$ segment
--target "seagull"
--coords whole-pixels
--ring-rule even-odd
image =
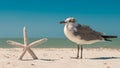
[[[64,33],[67,38],[71,41],[77,44],[77,57],[75,58],[79,59],[79,50],[81,47],[81,54],[80,59],[84,58],[82,57],[83,51],[83,45],[86,44],[91,44],[102,41],[112,41],[108,39],[111,38],[117,38],[117,36],[108,36],[103,34],[105,33],[99,32],[98,32],[94,30],[88,26],[86,25],[82,25],[78,23],[74,17],[70,17],[65,20],[60,22],[60,24],[64,24],[63,23],[65,24],[64,29]]]

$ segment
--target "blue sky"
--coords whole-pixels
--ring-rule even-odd
[[[80,24],[84,24],[88,25],[94,29],[98,31],[103,32],[109,35],[115,35],[120,36],[120,1],[118,0],[0,0],[0,37],[22,37],[23,35],[22,30],[24,26],[26,26],[28,31],[28,36],[31,37],[64,37],[63,29],[64,25],[60,25],[59,22],[59,21],[64,20],[68,17],[75,17]]]

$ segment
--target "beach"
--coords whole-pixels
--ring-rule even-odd
[[[30,54],[29,56],[29,53],[26,53],[22,60],[18,60],[17,58],[22,51],[24,49],[20,48],[0,48],[0,68],[120,68],[120,49],[106,48],[84,48],[83,53],[83,59],[75,59],[76,55],[76,48],[32,48],[32,49],[39,59],[37,60],[33,60]]]

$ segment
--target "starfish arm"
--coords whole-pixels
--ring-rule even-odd
[[[27,50],[26,46],[23,50],[22,54],[21,52],[19,56],[18,55],[18,60],[22,60],[22,59],[25,54]]]
[[[28,41],[27,30],[25,26],[23,30],[24,42],[25,46],[29,45],[28,44]]]
[[[20,43],[14,41],[8,40],[7,43],[11,45],[24,48],[24,45]]]
[[[47,41],[49,39],[45,38],[42,38],[44,39],[41,39],[31,43],[30,45],[29,43],[29,47],[31,47],[35,46],[39,44],[41,44]]]
[[[38,59],[38,58],[33,51],[29,48],[28,49],[29,54],[34,58],[32,59]]]

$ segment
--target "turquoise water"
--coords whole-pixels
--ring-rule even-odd
[[[67,39],[63,38],[48,38],[48,41],[45,43],[35,46],[35,47],[40,48],[75,48],[76,46],[76,44],[72,42]],[[95,43],[91,45],[86,45],[83,47],[88,48],[97,48],[101,47],[106,48],[120,48],[120,38],[116,38],[118,39],[112,39],[111,38],[112,42],[101,42]],[[23,38],[1,38],[0,41],[0,48],[12,48],[16,46],[12,46],[6,43],[7,40],[11,40],[16,41],[22,43],[23,43]],[[29,43],[39,39],[40,38],[29,38]]]

